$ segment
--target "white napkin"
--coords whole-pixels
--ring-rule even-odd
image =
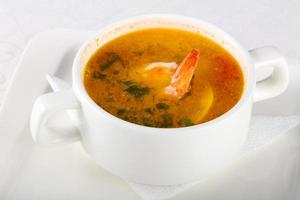
[[[288,132],[288,131],[297,126],[300,122],[300,116],[253,116],[251,123],[249,132],[248,137],[242,150],[239,157],[241,157],[250,152],[269,143],[278,136]],[[130,182],[126,181],[136,193],[145,200],[159,200],[168,199],[193,186],[200,182],[195,182],[187,184],[178,185],[170,186],[158,186],[139,184]]]
[[[271,142],[274,138],[287,132],[298,125],[300,122],[300,116],[253,116],[251,123],[249,132],[248,137],[242,150],[240,156],[241,157],[250,152],[258,148]],[[126,181],[130,186],[142,199],[147,200],[159,200],[168,199],[193,186],[200,182],[195,182],[186,184],[169,186],[159,186],[139,184],[131,182]],[[51,76],[47,76],[47,80],[55,91],[63,89],[67,89],[70,87],[68,83],[56,77]],[[0,107],[1,105],[1,97],[3,97],[5,79],[0,73]]]
[[[277,136],[283,134],[287,132],[291,129],[297,126],[300,122],[300,116],[253,116],[251,121],[250,128],[247,139],[243,148],[240,154],[240,158],[247,153],[269,143]],[[131,182],[125,180],[137,194],[145,200],[161,200],[170,198],[200,182],[195,182],[186,184],[169,186],[159,186],[140,184],[135,183]],[[54,91],[65,90],[70,88],[70,85],[63,80],[53,76],[47,74],[46,78],[50,85]]]

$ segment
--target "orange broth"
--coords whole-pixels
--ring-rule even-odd
[[[206,122],[215,118],[223,114],[232,108],[239,100],[243,92],[244,84],[244,78],[239,64],[230,53],[217,43],[199,34],[181,30],[164,28],[151,28],[128,33],[117,38],[100,47],[89,60],[85,68],[84,79],[84,85],[87,92],[92,99],[102,108],[113,115],[124,120],[134,123],[151,127],[170,128],[189,126]],[[171,79],[169,75],[159,74],[146,77],[142,75],[144,67],[151,63],[156,62],[176,62],[178,65],[190,51],[195,48],[200,51],[200,58],[194,74],[189,92],[185,94],[182,98],[176,100],[163,97],[159,95],[158,90],[167,86]]]

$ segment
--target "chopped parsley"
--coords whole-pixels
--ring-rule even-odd
[[[188,118],[182,118],[184,119],[181,119],[178,121],[178,125],[180,126],[184,126],[183,125],[187,127],[189,126],[196,125]]]
[[[123,115],[126,111],[126,109],[122,109],[124,108],[120,109],[117,109],[117,115]]]
[[[148,94],[150,92],[150,88],[146,87],[142,87],[134,84],[135,85],[131,85],[126,89],[125,90],[125,91],[134,96],[137,98],[139,98],[143,96]]]
[[[99,79],[103,80],[106,76],[107,75],[100,72],[94,72],[93,75],[94,80],[95,79]]]
[[[157,109],[162,110],[168,109],[169,107],[167,104],[163,103],[157,103],[156,106]]]
[[[107,69],[108,68],[117,61],[119,61],[117,60],[121,61],[121,59],[118,54],[117,54],[114,52],[108,52],[107,55],[111,58],[106,61],[102,63],[101,62],[99,66],[102,71]]]
[[[145,118],[142,120],[142,124],[145,126],[151,127],[155,127],[157,124],[153,119],[149,118]]]
[[[173,123],[173,116],[170,114],[164,114],[163,116],[162,114],[163,123],[162,121],[161,127],[163,128],[172,127]]]
[[[124,85],[127,86],[133,85],[135,83],[133,81],[129,80],[124,81],[120,80],[119,83]]]
[[[151,108],[147,108],[143,110],[145,111],[145,112],[152,115],[153,113],[152,109]]]

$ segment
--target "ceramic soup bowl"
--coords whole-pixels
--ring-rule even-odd
[[[164,15],[146,15],[123,21],[100,30],[96,35],[85,43],[78,52],[73,64],[72,79],[73,85],[71,90],[45,94],[39,97],[34,104],[31,119],[31,129],[33,138],[38,144],[47,145],[80,141],[84,148],[97,164],[112,173],[126,180],[144,184],[161,185],[172,185],[185,183],[203,179],[215,173],[230,164],[240,151],[247,136],[253,103],[279,95],[287,88],[289,76],[285,58],[273,47],[265,47],[247,51],[229,35],[215,26],[200,20],[182,16]],[[201,34],[218,43],[234,56],[241,66],[245,81],[242,97],[234,107],[221,116],[208,122],[185,128],[153,128],[134,124],[115,117],[98,106],[88,95],[83,84],[83,74],[85,65],[93,53],[100,47],[118,36],[140,29],[149,28],[167,28],[165,27],[187,30]],[[74,125],[66,128],[50,127],[47,122],[58,112],[66,110],[72,116]],[[273,75],[259,82],[255,81],[266,77],[257,77],[257,74],[269,74]]]

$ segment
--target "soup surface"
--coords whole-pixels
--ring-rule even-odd
[[[147,126],[164,128],[189,126],[209,121],[223,114],[232,108],[239,100],[243,92],[244,82],[242,71],[238,63],[223,47],[211,40],[199,34],[181,30],[162,28],[153,28],[136,31],[121,36],[109,42],[97,50],[87,63],[84,73],[84,86],[90,97],[103,109],[119,118],[134,123]]]

